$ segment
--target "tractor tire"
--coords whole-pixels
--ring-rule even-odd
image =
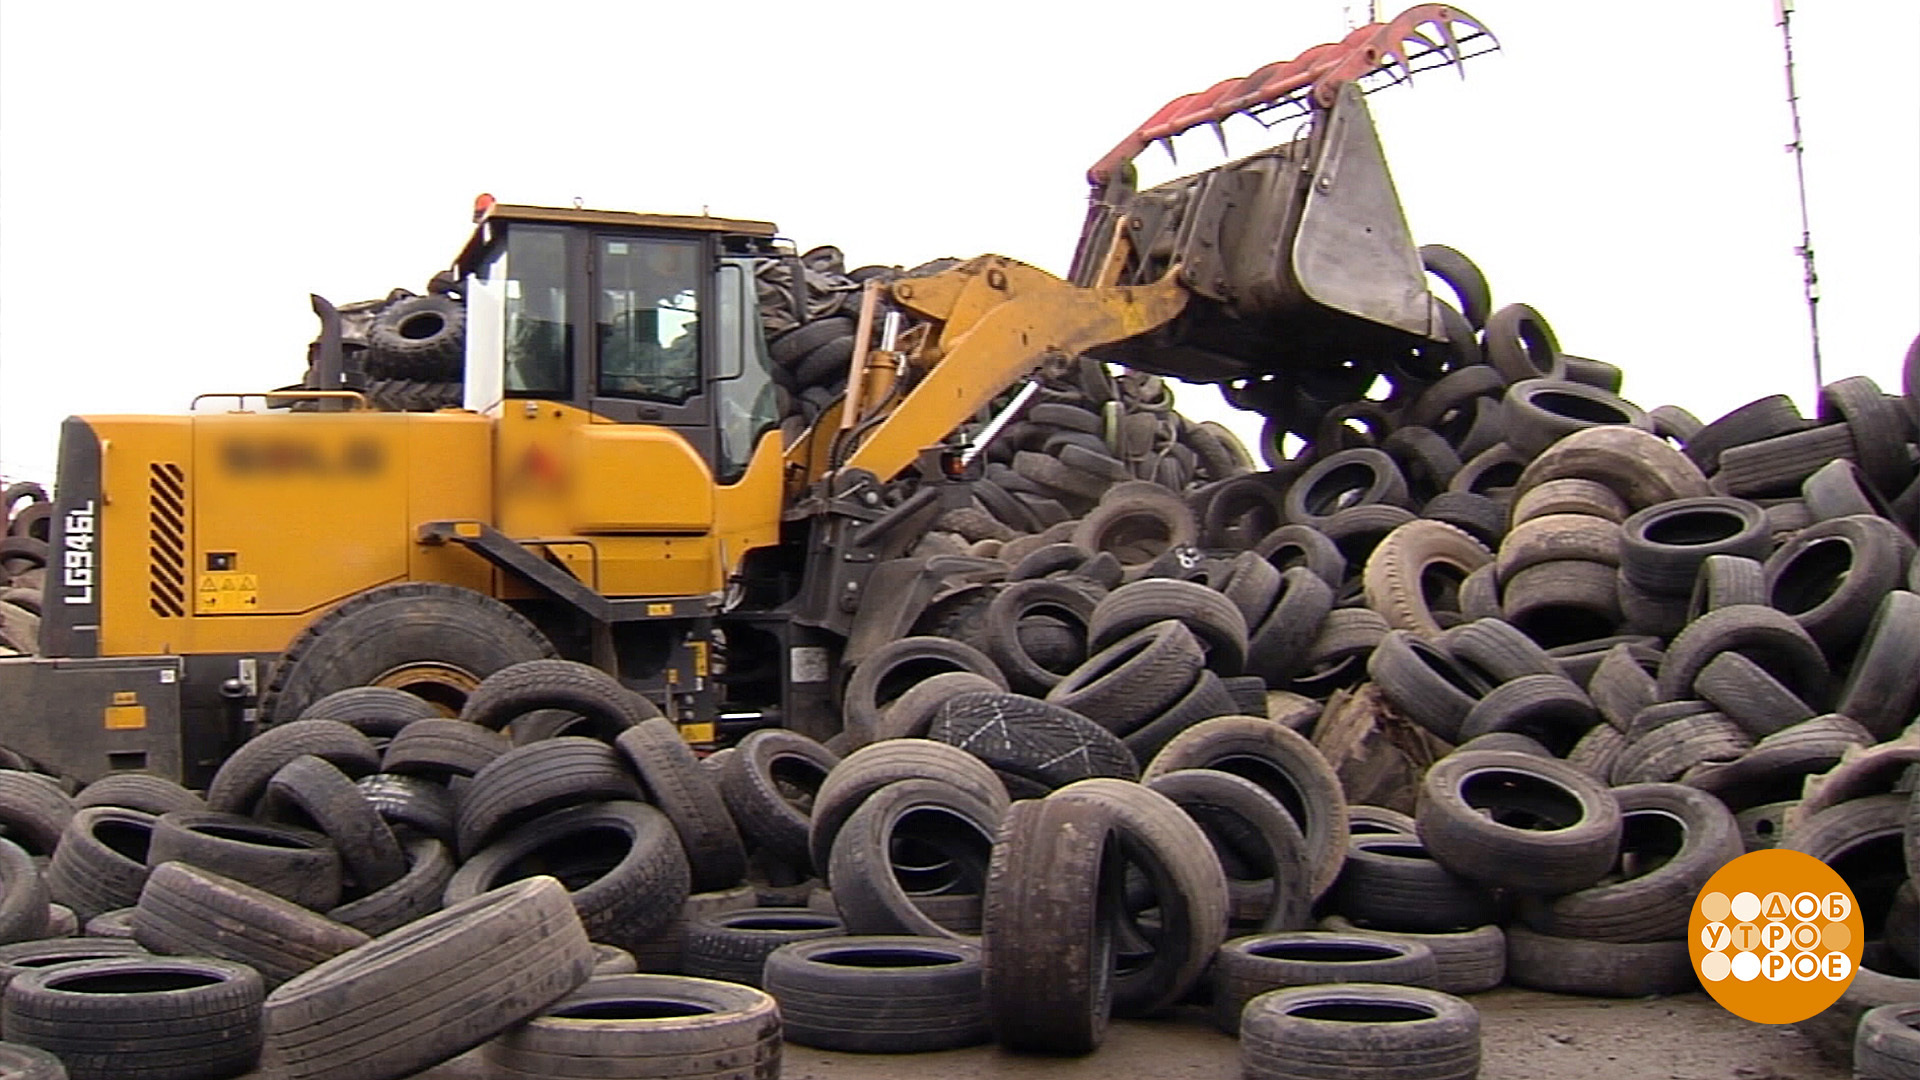
[[[464,357],[465,333],[465,309],[458,301],[443,296],[417,296],[400,299],[382,309],[373,319],[367,331],[369,349],[364,363],[368,374],[377,378],[452,381],[461,379]]]
[[[260,716],[269,723],[293,720],[330,693],[355,686],[383,685],[406,689],[455,713],[484,678],[516,663],[555,656],[553,646],[533,624],[500,602],[475,591],[440,583],[410,582],[374,588],[353,596],[313,621],[295,637],[272,668],[260,706]]]

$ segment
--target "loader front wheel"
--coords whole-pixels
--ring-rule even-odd
[[[290,721],[323,696],[349,687],[375,685],[404,689],[456,715],[468,692],[487,676],[514,663],[557,656],[549,640],[529,621],[499,601],[465,588],[430,582],[410,582],[375,588],[354,596],[313,621],[295,637],[273,667],[261,698],[260,716],[268,724]]]

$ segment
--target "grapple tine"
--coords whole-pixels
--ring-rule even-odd
[[[1177,163],[1172,137],[1206,124],[1212,127],[1226,149],[1223,121],[1238,112],[1254,116],[1273,108],[1289,106],[1305,110],[1330,107],[1340,86],[1379,71],[1387,72],[1389,84],[1411,80],[1417,61],[1438,55],[1441,63],[1461,64],[1466,58],[1461,41],[1482,35],[1500,45],[1485,25],[1464,11],[1444,4],[1425,3],[1412,6],[1390,20],[1357,27],[1339,41],[1312,46],[1290,60],[1272,62],[1243,77],[1225,79],[1203,91],[1178,97],[1167,103],[1106,154],[1087,172],[1090,185],[1101,190],[1125,162],[1158,141]],[[1437,32],[1438,41],[1420,29],[1430,24]],[[1455,32],[1456,25],[1473,31],[1464,37]]]

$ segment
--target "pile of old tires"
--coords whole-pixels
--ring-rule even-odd
[[[0,519],[7,523],[0,540],[0,655],[29,654],[38,653],[39,619],[48,569],[52,505],[43,487],[30,481],[7,485],[0,493]]]

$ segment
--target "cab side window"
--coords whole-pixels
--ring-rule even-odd
[[[697,242],[629,237],[599,237],[595,245],[595,326],[597,346],[597,391],[600,395],[682,404],[700,392],[698,304],[701,250]]]

